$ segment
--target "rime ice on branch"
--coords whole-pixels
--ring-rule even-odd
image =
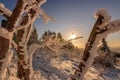
[[[116,20],[111,22],[107,22],[110,20],[110,16],[108,14],[105,10],[106,9],[100,9],[100,11],[99,9],[97,13],[96,11],[97,18],[98,16],[97,20],[98,19],[95,25],[94,26],[94,27],[89,38],[87,43],[89,43],[89,45],[86,44],[85,50],[83,56],[83,57],[79,65],[77,70],[76,71],[74,75],[71,79],[74,80],[84,80],[84,77],[88,69],[91,65],[93,63],[94,59],[97,55],[97,45],[98,45],[100,40],[107,37],[108,35],[114,32],[120,31],[120,20]],[[101,15],[101,19],[99,19],[100,17]]]
[[[3,4],[0,4],[0,14],[4,16],[7,20],[8,23],[7,24],[6,28],[0,28],[0,42],[2,45],[2,46],[0,45],[0,51],[2,56],[0,56],[0,79],[3,80],[4,80],[5,76],[3,79],[2,75],[5,75],[2,73],[6,73],[6,70],[9,65],[7,65],[5,64],[9,61],[7,61],[7,57],[6,55],[10,52],[11,44],[11,43],[15,42],[13,40],[12,42],[13,36],[13,35],[16,31],[20,34],[16,36],[18,37],[16,38],[20,38],[16,41],[18,41],[18,44],[14,43],[17,48],[16,48],[18,52],[18,56],[19,60],[18,58],[19,66],[18,64],[19,69],[18,74],[20,73],[19,78],[26,80],[30,80],[31,75],[29,74],[33,73],[30,71],[32,70],[31,67],[32,66],[29,61],[32,61],[29,59],[28,60],[29,57],[30,56],[32,55],[28,55],[27,47],[27,43],[31,34],[32,27],[34,22],[38,17],[40,15],[42,15],[44,19],[44,21],[48,22],[50,20],[54,20],[54,19],[46,14],[45,11],[40,8],[42,4],[46,2],[46,0],[18,0],[16,5],[13,11],[14,12],[12,12],[6,8],[5,8]],[[27,55],[28,57],[28,58],[26,58]],[[21,70],[22,70],[24,71],[21,72]],[[9,54],[8,58],[10,56]],[[6,65],[6,67],[3,66]],[[3,61],[5,60],[6,62]],[[26,59],[27,59],[28,59],[27,61]],[[28,61],[28,65],[27,63]],[[25,74],[27,75],[24,75]]]
[[[94,18],[97,19],[98,19],[99,15],[103,16],[105,18],[101,21],[103,21],[103,23],[108,23],[111,19],[111,17],[108,13],[105,8],[100,8],[99,10],[94,13]]]
[[[0,3],[0,14],[4,16],[4,17],[8,19],[10,17],[12,13],[9,9],[5,8],[4,4]]]

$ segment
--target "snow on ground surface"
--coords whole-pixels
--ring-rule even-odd
[[[75,69],[75,68],[78,64],[79,62],[76,61],[63,58],[55,58],[49,59],[44,56],[40,55],[41,54],[37,54],[33,56],[33,66],[35,70],[39,70],[41,74],[41,77],[44,77],[45,80],[67,80],[71,75],[72,74],[74,73]],[[120,70],[116,68],[117,69],[110,69],[112,68],[108,69],[104,70],[104,69],[97,67],[99,66],[94,67],[96,66],[91,66],[93,67],[90,67],[85,77],[85,80],[120,80]]]
[[[51,78],[54,78],[52,79],[55,80],[53,79],[58,80],[60,80],[58,79],[63,80],[67,80],[68,76],[69,78],[70,72],[71,74],[73,70],[72,66],[72,62],[62,59],[61,60],[57,58],[56,58],[49,60],[47,58],[40,55],[36,55],[38,56],[33,56],[33,68],[34,66],[35,70],[39,70],[41,72],[42,76],[44,76],[46,79],[51,80],[52,80]]]
[[[70,76],[74,73],[75,69],[79,63],[80,62],[76,60],[72,60],[67,58],[67,59],[64,57],[48,58],[47,56],[40,53],[39,52],[39,51],[33,55],[33,64],[32,64],[35,71],[36,69],[36,72],[34,74],[34,78],[31,80],[69,80],[67,79],[71,77]],[[120,80],[120,65],[116,66],[118,67],[114,69],[110,68],[106,68],[105,70],[101,67],[98,65],[93,65],[95,66],[91,66],[88,71],[86,75],[85,76],[85,80]],[[10,78],[5,80],[19,80],[19,79],[15,77],[17,73],[17,67],[14,63],[14,66],[13,63],[10,67],[9,72],[10,70],[10,75],[12,76],[8,77]],[[51,54],[51,52],[48,53]]]
[[[113,69],[109,68],[105,70],[101,69],[97,69],[97,68],[93,66],[91,67],[90,68],[86,75],[86,80],[120,80],[119,74],[120,76],[120,70],[116,69]]]

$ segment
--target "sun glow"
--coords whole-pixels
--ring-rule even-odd
[[[72,33],[69,38],[70,39],[75,39],[76,37],[77,36],[73,33]]]

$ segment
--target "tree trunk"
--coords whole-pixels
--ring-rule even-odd
[[[104,38],[101,40],[101,44],[97,51],[98,55],[99,56],[95,57],[94,62],[94,64],[102,65],[104,69],[105,68],[108,67],[112,67],[113,69],[115,61],[115,57],[114,53],[110,50],[107,44],[107,43]]]
[[[18,47],[17,54],[19,59],[18,64],[18,77],[23,80],[31,80],[30,76],[31,72],[31,67],[29,67],[33,65],[30,65],[28,60],[30,59],[26,58],[25,54],[26,55],[28,55],[27,57],[29,57],[29,56],[27,50],[27,36],[29,32],[29,27],[31,26],[31,22],[28,27],[20,30],[18,30],[17,35],[17,43]],[[21,25],[23,25],[23,26],[27,24],[29,21],[28,17],[30,17],[26,14],[25,18],[24,16],[22,23],[21,21]],[[31,16],[31,20],[35,18],[36,16],[36,11],[35,11],[31,9],[30,9],[29,13]]]
[[[18,0],[17,4],[16,5],[10,18],[8,18],[8,23],[9,21],[7,28],[8,31],[12,32],[13,31],[15,27],[17,27],[18,22],[20,19],[20,17],[24,11],[24,9],[26,5],[26,2],[25,4],[23,0]]]
[[[0,72],[1,70],[2,64],[5,62],[1,61],[5,58],[6,54],[4,53],[7,53],[9,49],[10,43],[9,45],[10,41],[10,40],[5,38],[1,36],[0,37]],[[5,44],[6,44],[6,45],[5,46]]]
[[[89,53],[90,49],[91,51],[92,45],[94,42],[96,38],[97,33],[99,33],[96,31],[100,29],[96,26],[98,26],[102,24],[103,23],[102,19],[103,21],[103,17],[100,15],[98,18],[98,19],[95,24],[90,35],[86,45],[85,48],[83,55],[83,57],[78,66],[78,70],[75,71],[74,76],[70,79],[75,80],[79,80],[77,79],[82,80],[83,80],[83,78],[87,70],[86,71],[87,64],[87,60],[88,62],[90,55],[90,51]]]
[[[18,72],[18,77],[22,80],[31,80],[29,78],[30,70],[28,68],[24,68],[27,67],[27,64],[25,60],[25,56],[27,53],[27,49],[26,40],[27,28],[25,29],[19,30],[17,33],[17,43],[18,47],[17,54],[19,59],[18,62],[18,70],[17,68]]]
[[[37,16],[39,13],[35,11],[35,10],[31,8],[23,19],[23,20],[20,25],[21,26],[26,26],[26,28],[19,30],[18,29],[17,36],[18,40],[17,41],[18,48],[17,52],[19,60],[18,65],[18,77],[23,80],[31,80],[31,76],[30,76],[32,72],[31,71],[31,66],[32,66],[30,62],[30,59],[28,59],[32,56],[27,54],[29,54],[27,51],[27,47],[29,35],[29,32],[31,32],[29,28],[31,26],[32,26],[37,17]],[[36,5],[39,6],[41,6],[44,2],[45,4],[45,0],[36,0]]]
[[[0,33],[0,79],[3,74],[2,74],[4,71],[5,74],[4,70],[6,71],[5,69],[3,70],[2,71],[2,67],[8,68],[7,67],[10,65],[3,66],[7,63],[6,62],[9,62],[9,60],[5,62],[4,61],[4,60],[8,60],[7,59],[6,55],[11,53],[9,53],[10,49],[11,41],[13,36],[13,32],[12,32],[16,26],[18,21],[19,21],[19,17],[22,12],[23,8],[24,10],[24,5],[23,0],[18,0],[17,5],[16,3],[15,9],[14,9],[12,14],[9,18],[7,17],[8,18],[8,22],[9,22],[6,27],[7,28],[1,28],[0,32],[2,32],[3,29],[5,31],[2,33]]]

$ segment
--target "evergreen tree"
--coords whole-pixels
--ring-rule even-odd
[[[38,36],[36,28],[34,26],[33,31],[34,32],[32,32],[29,40],[28,45],[30,45],[34,43],[38,43]]]
[[[65,40],[62,38],[62,34],[59,32],[58,34],[57,32],[57,37],[60,42],[63,42]]]
[[[63,39],[62,36],[62,34],[60,32],[58,33],[57,34],[58,39]]]
[[[102,45],[101,46],[101,50],[104,50],[106,52],[110,51],[110,50],[107,43],[104,38],[101,40]]]
[[[101,40],[101,44],[98,50],[98,57],[95,58],[95,62],[93,63],[98,64],[100,64],[104,66],[105,67],[113,67],[114,62],[115,58],[114,60],[114,54],[113,54],[108,46],[108,45],[104,38]]]

